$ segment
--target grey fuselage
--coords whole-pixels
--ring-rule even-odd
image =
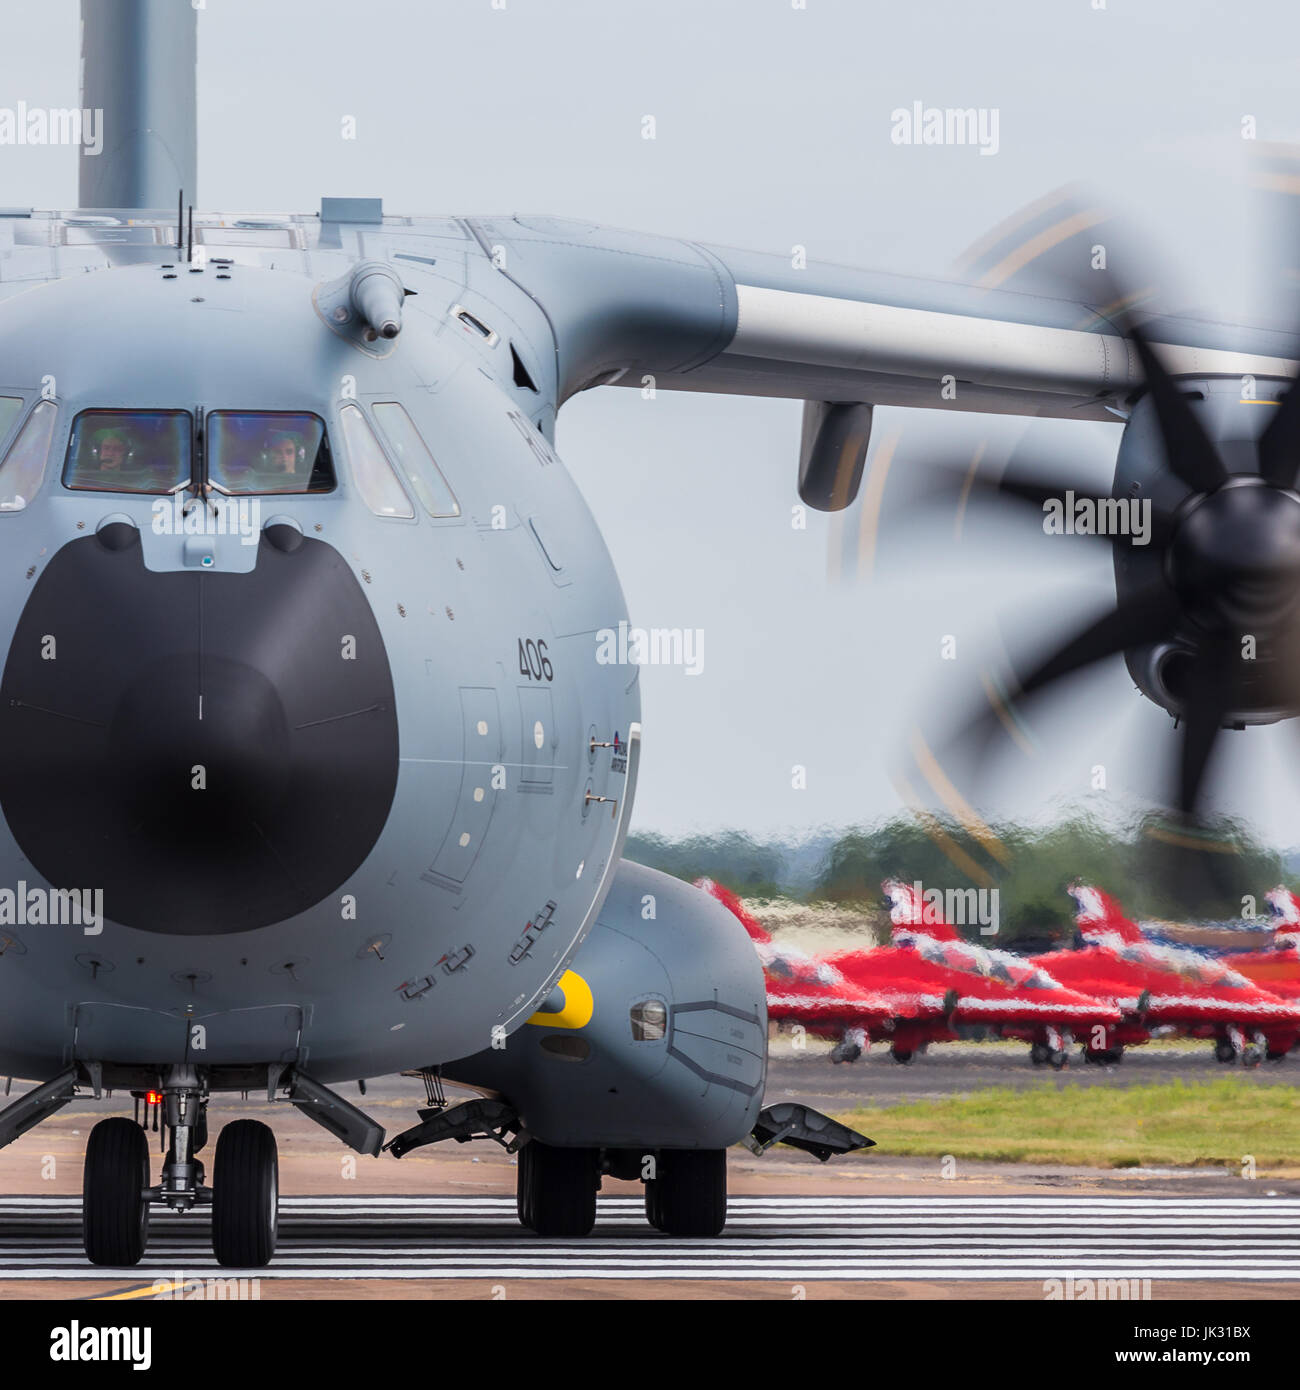
[[[188,266],[160,216],[142,245],[77,246],[77,232],[54,219],[22,221],[0,299],[0,395],[52,401],[59,412],[41,486],[23,507],[0,513],[0,650],[8,649],[0,738],[10,754],[0,829],[0,888],[104,890],[103,927],[0,922],[0,1072],[40,1078],[74,1059],[132,1066],[195,1061],[215,1070],[293,1061],[325,1080],[374,1075],[470,1054],[518,1027],[551,992],[608,887],[628,813],[628,739],[640,715],[636,667],[597,662],[597,633],[628,617],[610,557],[587,507],[552,447],[556,400],[554,351],[539,307],[498,273],[461,223],[431,224],[392,262],[410,290],[400,337],[388,342],[334,330],[317,307],[317,290],[362,258],[364,235],[325,226],[310,249],[293,228],[259,240],[256,229],[209,237],[202,269]],[[256,536],[156,534],[153,497],[66,489],[60,481],[71,425],[81,410],[310,411],[326,423],[339,482],[330,494],[261,497],[261,524],[302,540],[290,554]],[[266,863],[222,865],[222,844],[191,846],[195,878],[148,866],[159,826],[124,827],[115,785],[146,765],[151,786],[174,776],[183,835],[186,797],[210,794],[214,779],[279,777],[276,820],[319,818],[320,844],[296,847],[310,868],[277,860],[276,823],[256,827],[268,842]],[[340,426],[341,408],[403,404],[459,503],[459,516],[431,520],[407,485],[411,519],[376,515],[361,497]],[[271,719],[283,716],[276,681],[293,682],[295,661],[317,673],[288,718],[304,740],[285,768],[258,768],[256,736],[241,748],[239,678],[220,683],[192,710],[188,664],[202,665],[217,639],[236,649],[229,668],[254,672]],[[359,717],[392,721],[392,780],[354,764],[347,731],[359,711],[329,706],[330,671],[351,678],[342,653],[351,637],[381,693]],[[361,801],[372,805],[373,842],[331,853],[332,835]],[[104,882],[82,881],[100,830],[129,847]],[[307,555],[351,606],[345,615],[324,603]],[[56,643],[52,660],[24,644],[37,626]],[[140,539],[117,550],[100,540],[127,527]],[[276,872],[295,911],[278,917]],[[195,622],[176,621],[175,604],[194,604]],[[391,712],[381,709],[385,670],[391,679]],[[205,756],[206,789],[189,786]],[[266,911],[246,899],[266,890]]]

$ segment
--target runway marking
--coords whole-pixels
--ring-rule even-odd
[[[184,1277],[486,1279],[763,1279],[796,1283],[819,1279],[977,1280],[1138,1277],[1148,1279],[1300,1279],[1300,1200],[1287,1198],[989,1197],[738,1196],[731,1199],[727,1229],[719,1238],[691,1240],[664,1236],[647,1225],[639,1197],[600,1198],[596,1231],[581,1241],[540,1239],[518,1226],[513,1196],[319,1196],[282,1198],[277,1258],[263,1270],[222,1269],[211,1256],[208,1215],[153,1213],[146,1260],[132,1269],[90,1267],[81,1249],[80,1200],[74,1197],[0,1197],[0,1278],[48,1280],[120,1279],[134,1288]]]

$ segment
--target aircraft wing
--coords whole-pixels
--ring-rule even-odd
[[[870,434],[870,406],[887,405],[1114,421],[1143,379],[1136,352],[1101,305],[998,287],[889,275],[655,236],[549,217],[467,219],[484,252],[544,310],[555,338],[556,405],[583,389],[602,385],[795,398],[806,402],[799,491],[812,506],[835,511],[852,500]],[[1291,377],[1296,373],[1295,340],[1288,332],[1164,316],[1145,327],[1173,374]]]

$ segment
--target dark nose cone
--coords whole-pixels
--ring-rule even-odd
[[[1181,522],[1169,553],[1169,577],[1194,617],[1207,624],[1263,625],[1283,616],[1294,606],[1300,586],[1300,502],[1294,494],[1265,485],[1252,477],[1238,479],[1204,498]]]
[[[306,910],[340,886],[365,860],[386,822],[397,780],[398,742],[392,680],[380,633],[361,588],[333,547],[311,539],[288,551],[262,539],[252,573],[147,572],[139,544],[120,546],[89,536],[63,547],[41,576],[19,622],[0,685],[0,807],[20,847],[37,870],[56,887],[103,888],[106,917],[145,930],[182,934],[227,933],[260,927]]]

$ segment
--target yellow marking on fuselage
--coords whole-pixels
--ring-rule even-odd
[[[552,1028],[580,1029],[586,1026],[594,1013],[594,1001],[592,991],[585,979],[572,970],[567,970],[556,984],[563,994],[565,1002],[563,1008],[557,1012],[536,1012],[528,1018],[527,1023]]]

